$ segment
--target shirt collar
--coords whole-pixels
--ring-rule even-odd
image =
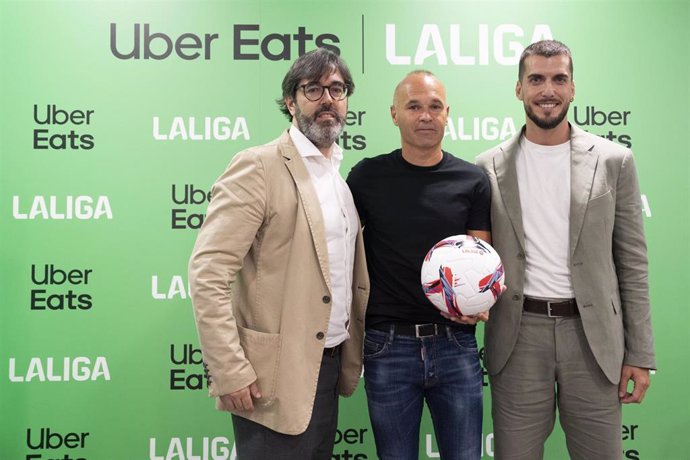
[[[317,156],[326,159],[318,148],[301,132],[297,126],[291,125],[289,129],[289,134],[299,153],[303,158]],[[331,158],[335,167],[338,168],[343,157],[342,148],[336,143],[334,143],[331,148]]]

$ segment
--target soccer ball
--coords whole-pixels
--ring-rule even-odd
[[[421,272],[421,282],[425,295],[436,308],[453,316],[474,315],[489,310],[497,300],[504,288],[504,270],[500,257],[491,245],[478,238],[466,235],[455,235],[442,240],[432,247],[425,257]]]

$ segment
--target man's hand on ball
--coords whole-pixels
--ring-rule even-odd
[[[469,325],[473,325],[481,321],[486,322],[489,318],[489,311],[485,311],[474,315],[463,315],[459,316],[451,315],[445,312],[439,312],[443,317],[456,323]]]

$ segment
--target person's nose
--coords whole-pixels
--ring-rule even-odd
[[[320,104],[324,105],[326,104],[331,105],[336,100],[331,96],[330,89],[325,87],[322,96],[319,100]]]

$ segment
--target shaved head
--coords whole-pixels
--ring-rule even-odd
[[[443,84],[432,72],[425,70],[414,70],[406,75],[398,84],[394,90],[393,101],[393,106],[399,106],[400,103],[405,100],[412,86],[424,82],[432,83],[438,86],[439,91],[443,98],[444,103],[445,101],[445,88]]]

